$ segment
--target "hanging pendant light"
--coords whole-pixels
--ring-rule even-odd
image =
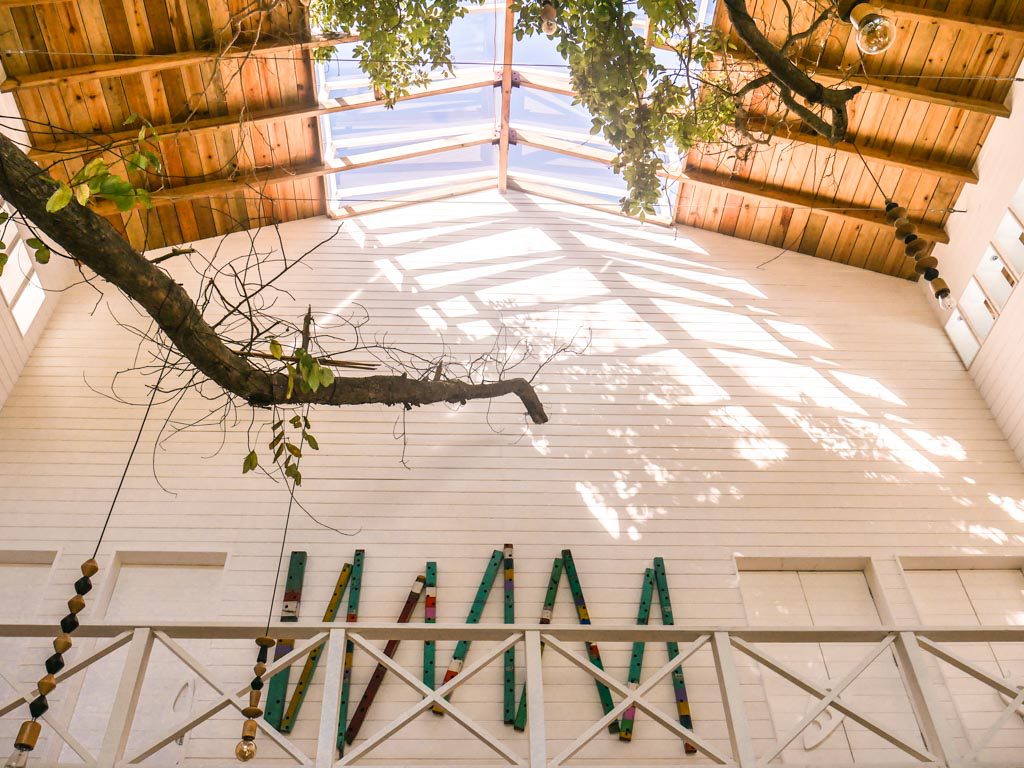
[[[854,0],[841,6],[840,15],[841,19],[852,24],[856,34],[856,43],[860,51],[867,55],[875,55],[883,53],[891,47],[896,38],[896,25],[890,18],[882,14],[878,8],[863,0]]]
[[[545,0],[542,5],[540,10],[541,24],[542,31],[547,35],[552,36],[558,32],[557,11],[553,3],[549,0]]]

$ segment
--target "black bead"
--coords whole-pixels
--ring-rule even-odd
[[[49,708],[49,706],[45,696],[40,696],[29,703],[30,713],[33,719],[41,717]]]
[[[259,649],[257,659],[257,663],[266,663],[268,659],[268,648],[262,645]]]
[[[939,271],[934,268],[929,268],[924,271],[923,276],[925,280],[930,282],[935,279],[939,276]]]
[[[264,686],[264,681],[258,676],[253,679],[250,686],[253,690],[257,691],[261,690]]]
[[[918,234],[913,234],[907,235],[904,239],[904,243],[907,245],[918,239]]]
[[[74,587],[76,594],[83,596],[90,592],[92,588],[91,580],[87,577],[83,576],[75,582]]]
[[[46,659],[45,663],[45,667],[48,673],[55,674],[64,668],[65,664],[62,655],[57,652]]]
[[[79,626],[79,621],[75,615],[70,613],[61,620],[60,625],[62,631],[69,634],[75,631]]]

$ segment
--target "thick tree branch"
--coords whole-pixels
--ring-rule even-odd
[[[810,103],[826,107],[832,114],[832,122],[827,131],[822,130],[826,124],[822,119],[816,124],[812,122],[810,126],[833,142],[844,140],[848,124],[846,105],[861,89],[857,87],[839,89],[827,88],[814,80],[793,62],[760,31],[747,9],[745,0],[724,0],[729,17],[738,35],[760,61],[764,64],[780,87]]]
[[[549,419],[531,383],[521,378],[479,384],[463,381],[421,381],[400,376],[338,377],[330,386],[306,393],[295,392],[289,400],[287,376],[255,368],[249,360],[232,351],[202,316],[195,303],[180,284],[133,249],[103,218],[74,201],[56,213],[48,213],[44,206],[55,188],[47,176],[8,138],[0,134],[0,195],[73,257],[124,292],[152,317],[180,353],[198,370],[227,391],[256,406],[295,404],[352,405],[376,403],[414,406],[441,402],[458,403],[513,394],[520,398],[533,422],[543,424]]]

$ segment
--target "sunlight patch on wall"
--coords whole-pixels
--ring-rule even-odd
[[[693,338],[718,345],[725,345],[787,357],[795,357],[796,355],[766,331],[753,319],[740,314],[653,298],[653,303],[676,322]]]
[[[631,245],[623,242],[572,230],[570,234],[577,238],[581,244],[596,250],[609,252],[615,255],[665,262],[681,266],[702,269],[706,268],[704,264],[690,260]],[[626,237],[630,233],[623,232]]]
[[[737,439],[734,444],[739,457],[749,461],[759,468],[763,469],[788,457],[788,448],[785,443],[770,437],[769,430],[744,406],[724,406],[711,411],[709,422],[712,426],[727,426],[744,436]]]
[[[559,303],[608,294],[610,290],[588,270],[580,267],[575,267],[559,271],[511,282],[477,291],[476,296],[484,303],[493,308],[519,308],[544,303]]]
[[[528,227],[509,232],[503,232],[428,249],[400,256],[396,260],[401,267],[408,271],[440,268],[448,266],[524,256],[561,250],[560,246],[538,227]]]
[[[427,305],[416,308],[417,314],[425,321],[431,330],[440,331],[446,330],[448,327],[447,323],[432,306]]]
[[[783,336],[792,340],[808,343],[824,349],[833,349],[832,345],[827,342],[819,335],[804,325],[767,318],[763,321]]]
[[[590,351],[596,353],[610,353],[622,348],[630,349],[667,344],[666,339],[620,298],[591,304],[570,306],[555,310],[518,315],[505,321],[508,327],[517,329],[524,336],[539,342],[547,340],[552,348],[574,341],[585,341],[589,333]]]
[[[685,280],[732,291],[760,298],[765,298],[761,292],[744,279],[711,273],[697,272],[691,269],[683,269],[666,265],[647,262],[641,262],[630,259],[609,256],[610,261],[617,263],[650,270]]]
[[[407,227],[419,227],[425,225],[436,225],[442,222],[450,221],[461,222],[468,218],[490,219],[494,217],[515,215],[519,212],[506,198],[498,194],[496,190],[488,190],[481,193],[468,195],[459,198],[461,205],[454,205],[448,200],[421,203],[403,208],[399,216],[393,211],[388,211],[364,215],[359,218],[365,228],[371,231],[380,230],[393,230],[396,226]]]
[[[725,350],[711,349],[712,354],[743,377],[751,388],[774,397],[802,405],[809,401],[819,406],[843,412],[867,415],[863,409],[817,371],[807,366]]]
[[[679,350],[669,349],[639,357],[637,362],[644,366],[653,367],[651,374],[659,374],[668,375],[677,380],[685,389],[673,386],[650,383],[646,386],[646,398],[655,403],[666,406],[677,404],[699,405],[715,403],[729,400],[729,394],[723,389],[695,363]]]
[[[935,436],[921,430],[905,428],[901,431],[912,439],[919,446],[933,455],[950,458],[960,461],[966,460],[967,456],[966,451],[960,443],[950,436]]]
[[[522,260],[517,262],[494,264],[471,268],[433,273],[417,277],[416,281],[424,290],[431,290],[472,281],[492,276],[549,263],[564,258],[560,256],[549,256],[539,258]]]
[[[837,370],[830,371],[832,376],[849,389],[859,394],[875,398],[891,404],[905,406],[905,402],[885,386],[875,379],[865,376]]]
[[[612,538],[618,539],[620,535],[620,523],[618,514],[615,509],[609,507],[605,504],[603,496],[597,488],[591,483],[577,482],[575,487],[582,500],[594,517]]]
[[[437,306],[444,315],[449,318],[459,318],[472,316],[478,313],[471,303],[463,294],[446,300],[438,301]]]
[[[378,233],[375,238],[383,247],[394,247],[417,241],[422,241],[441,236],[489,226],[493,223],[490,219],[476,222],[455,224],[422,229],[414,229],[392,233]],[[413,210],[417,206],[411,206],[402,210]]]
[[[886,458],[920,472],[939,475],[940,469],[922,454],[913,448],[890,428],[876,422],[856,418],[842,417],[839,422],[852,432],[854,436],[866,438],[874,443],[873,454],[877,457]]]
[[[635,288],[653,293],[680,299],[693,300],[720,306],[733,306],[729,300],[706,293],[675,285],[624,272],[617,273]]]
[[[999,507],[1017,521],[1024,522],[1024,500],[1019,499],[1015,499],[1009,496],[1002,496],[989,492],[988,497],[989,501]]]
[[[649,228],[628,229],[621,226],[592,222],[592,226],[610,232],[634,239],[642,239],[663,247],[668,247],[704,256],[708,255],[708,251],[691,239],[680,236],[674,230],[671,234],[659,229]],[[695,266],[714,271],[722,271],[721,267],[691,261],[684,259],[677,259],[661,254],[661,258]]]

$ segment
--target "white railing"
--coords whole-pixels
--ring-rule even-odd
[[[889,743],[906,757],[894,767],[977,768],[999,765],[1024,767],[1024,753],[1018,762],[986,763],[979,756],[1016,714],[1024,716],[1024,687],[993,675],[963,658],[954,647],[962,643],[1024,643],[1024,627],[753,628],[749,627],[707,628],[555,625],[371,624],[272,624],[270,635],[297,638],[294,651],[268,665],[264,679],[301,660],[314,649],[325,645],[321,661],[326,668],[316,752],[311,758],[296,744],[260,719],[260,739],[271,739],[300,766],[334,768],[353,765],[431,707],[439,707],[495,753],[504,764],[524,768],[561,768],[630,707],[640,711],[697,750],[696,763],[742,768],[763,768],[773,762],[829,707]],[[110,718],[97,755],[72,735],[69,724],[50,712],[41,719],[78,756],[86,768],[118,768],[141,765],[163,748],[225,709],[241,710],[247,705],[248,683],[228,685],[182,646],[181,640],[242,640],[263,634],[264,626],[210,623],[137,627],[110,624],[81,626],[75,638],[99,638],[99,647],[57,674],[58,683],[71,678],[117,650],[128,647]],[[341,679],[346,639],[418,693],[421,699],[377,732],[364,736],[339,760],[335,750]],[[525,755],[494,734],[447,698],[516,644],[524,648],[528,723]],[[151,650],[159,642],[215,691],[217,696],[140,748],[127,749]],[[585,729],[570,745],[551,755],[543,717],[545,692],[541,650],[544,646],[608,687],[619,700],[605,716]],[[691,732],[647,699],[650,691],[704,647],[711,650],[731,749],[725,750],[700,733],[700,721]],[[743,654],[817,699],[800,722],[768,749],[754,747],[736,665],[737,654]],[[959,754],[939,712],[936,676],[929,671],[930,659],[949,665],[999,694],[1007,704],[982,737],[973,740],[965,754]],[[842,698],[849,686],[886,652],[894,658],[924,746],[910,743],[885,723]],[[489,641],[493,643],[450,681],[431,691],[416,674],[384,655],[372,640]],[[673,641],[682,644],[679,654],[646,677],[638,686],[630,686],[592,665],[588,659],[568,646],[585,642]],[[841,680],[823,685],[796,672],[756,645],[761,644],[863,644],[868,650]],[[51,625],[2,624],[0,638],[45,638],[54,634]],[[0,673],[17,694],[0,705],[0,717],[22,709],[38,692],[14,686],[11,674]],[[806,767],[837,768],[833,758],[801,762]],[[224,756],[230,756],[232,744],[225,744]],[[229,758],[217,764],[234,765]]]

